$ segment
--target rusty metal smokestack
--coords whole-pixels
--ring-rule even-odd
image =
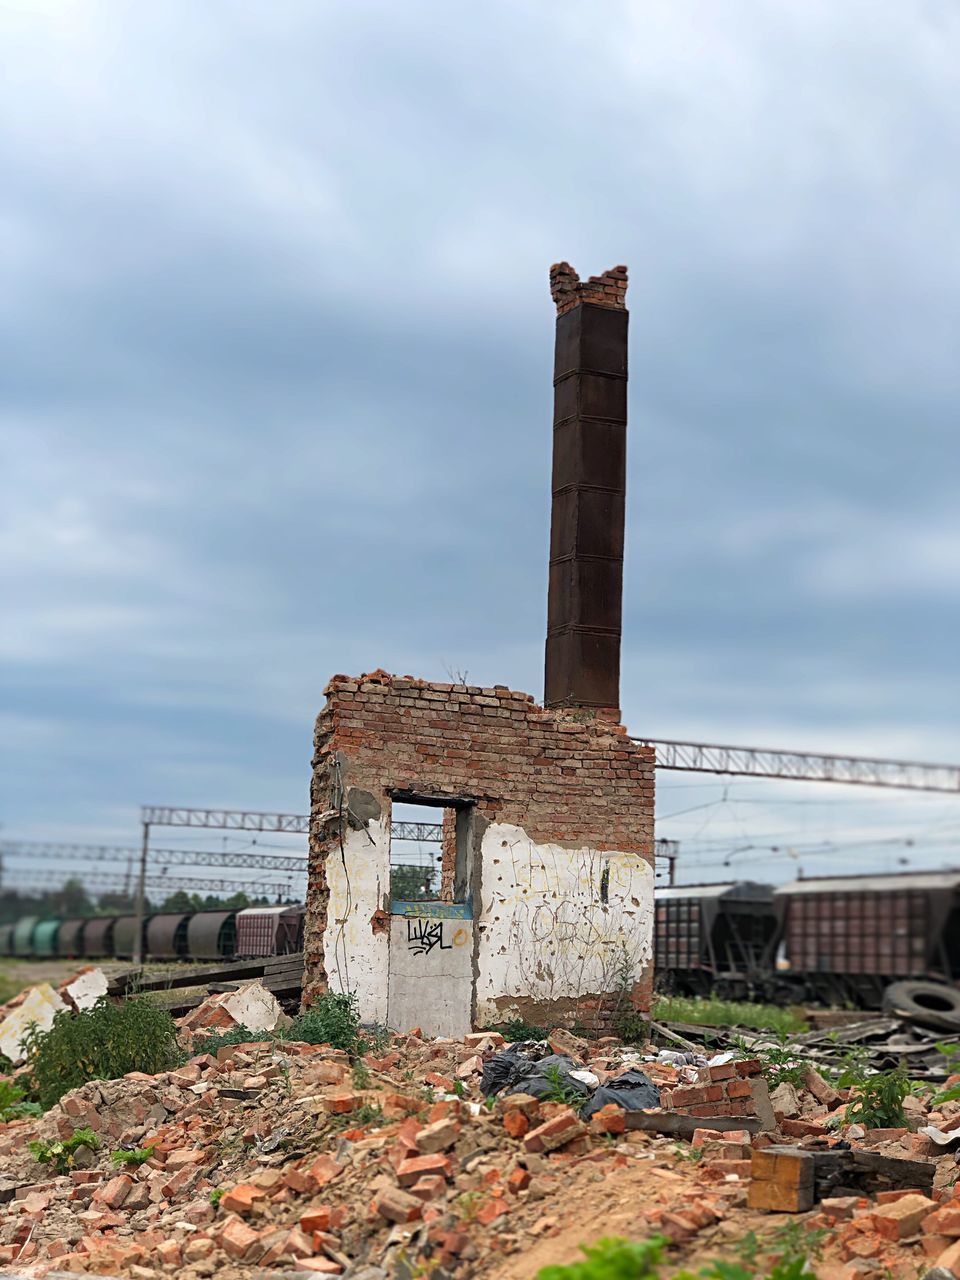
[[[551,294],[557,306],[550,564],[544,700],[547,707],[588,708],[619,719],[619,687],[626,474],[627,375],[628,312],[625,307],[628,268],[621,266],[583,282],[566,262],[550,268]]]

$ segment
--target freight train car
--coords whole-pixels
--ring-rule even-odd
[[[658,988],[675,994],[702,995],[712,994],[725,999],[743,999],[760,993],[765,981],[764,963],[777,927],[772,885],[745,882],[682,886],[657,889],[655,897],[654,957]]]
[[[767,965],[787,987],[803,991],[803,997],[831,1003],[853,1003],[870,1009],[922,996],[921,988],[935,983],[954,984],[960,979],[960,871],[933,872],[921,871],[882,875],[827,877],[797,881],[777,889],[773,899],[778,922]],[[928,998],[946,1003],[945,1013],[960,1005],[960,993],[935,991]],[[896,982],[900,992],[884,997],[888,987]]]

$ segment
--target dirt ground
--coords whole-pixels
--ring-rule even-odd
[[[0,1002],[7,1000],[28,986],[47,982],[55,987],[75,974],[83,962],[66,959],[16,959],[6,957],[0,960]],[[165,964],[147,964],[144,971],[151,976],[166,973],[175,973],[185,968],[198,969],[222,967],[222,962],[212,962],[208,965],[192,962],[173,962]],[[126,960],[92,961],[110,977],[133,968],[131,962]]]

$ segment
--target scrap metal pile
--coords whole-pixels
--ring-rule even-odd
[[[741,1255],[745,1239],[757,1245],[750,1266],[761,1276],[782,1247],[784,1222],[796,1223],[810,1249],[809,1272],[823,1280],[854,1280],[866,1276],[960,1276],[960,1198],[955,1197],[957,1131],[941,1145],[929,1132],[959,1129],[960,1100],[931,1105],[940,1083],[904,1097],[905,1124],[883,1130],[848,1121],[858,1088],[840,1087],[816,1067],[801,1036],[774,1068],[763,1050],[727,1049],[672,1029],[673,1044],[624,1044],[612,1037],[589,1042],[562,1030],[512,1047],[493,1031],[454,1040],[427,1040],[415,1028],[352,1060],[340,1049],[267,1037],[198,1054],[172,1071],[89,1083],[68,1093],[44,1115],[0,1125],[0,1263],[17,1275],[87,1274],[248,1280],[320,1273],[350,1277],[532,1277],[543,1264],[574,1261],[580,1245],[608,1235],[640,1240],[659,1234],[670,1243],[661,1275]],[[283,1020],[264,988],[255,984],[211,997],[182,1021],[184,1041],[258,1010],[264,1022]],[[797,1083],[776,1079],[787,1068]]]

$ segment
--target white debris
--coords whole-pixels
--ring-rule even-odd
[[[960,1138],[960,1127],[944,1132],[936,1126],[931,1124],[920,1128],[918,1132],[928,1137],[939,1146],[946,1146]]]
[[[244,985],[234,992],[229,993],[221,1002],[221,1006],[234,1020],[236,1024],[244,1026],[253,1031],[273,1030],[280,1024],[284,1017],[281,1007],[273,994],[258,979]]]
[[[596,1089],[600,1085],[599,1077],[592,1071],[585,1069],[576,1069],[569,1072],[571,1078],[577,1080],[586,1085],[591,1089]]]
[[[68,1007],[49,983],[43,983],[31,989],[21,1004],[12,1010],[0,1024],[0,1053],[16,1065],[24,1059],[25,1055],[22,1046],[30,1024],[35,1023],[41,1031],[49,1030],[57,1014]]]
[[[81,972],[61,988],[61,994],[78,1012],[92,1007],[101,998],[108,993],[108,979],[100,968],[91,968]]]

